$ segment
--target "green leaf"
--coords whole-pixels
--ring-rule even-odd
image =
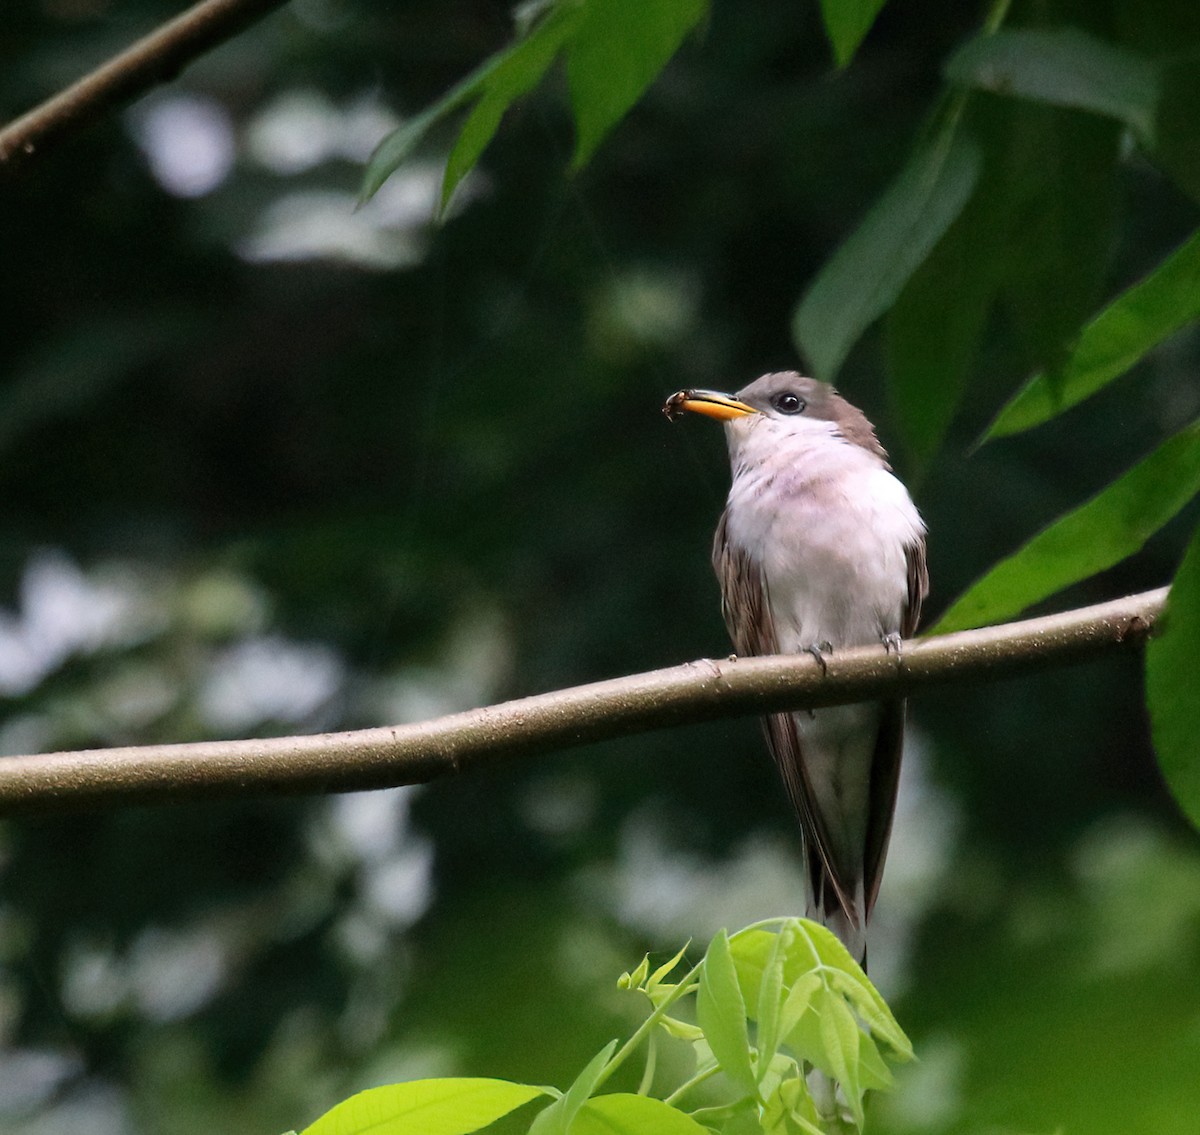
[[[1153,741],[1163,774],[1177,802],[1195,826],[1200,826],[1200,698],[1200,593],[1200,529],[1194,534],[1170,590],[1166,606],[1146,650],[1146,687]]]
[[[831,382],[854,344],[866,328],[893,304],[901,291],[961,211],[974,190],[980,171],[979,150],[972,140],[948,125],[928,144],[917,151],[892,186],[880,197],[861,224],[825,265],[796,310],[792,325],[793,337],[818,379]]]
[[[1149,275],[1121,295],[1085,326],[1073,350],[1054,376],[1036,374],[1002,410],[985,435],[986,439],[1013,434],[1043,423],[1088,398],[1137,363],[1153,347],[1200,316],[1200,229]]]
[[[979,217],[973,200],[909,280],[886,316],[885,329],[890,394],[905,441],[919,464],[926,464],[941,445],[960,402],[997,286],[990,250],[993,216]]]
[[[725,1074],[751,1096],[756,1093],[756,1079],[752,1068],[745,1006],[726,933],[723,929],[712,939],[704,960],[697,997],[697,1019],[716,1060]]]
[[[441,201],[444,210],[458,184],[476,163],[512,102],[537,85],[579,22],[581,9],[578,4],[561,2],[548,6],[512,45],[494,54],[438,101],[383,139],[369,160],[360,192],[360,201],[368,200],[395,170],[409,158],[434,125],[475,99],[478,103],[464,125],[450,155],[443,181]]]
[[[703,1039],[704,1035],[703,1030],[697,1026],[669,1015],[665,1015],[660,1018],[659,1024],[669,1035],[681,1040],[692,1042]]]
[[[950,82],[1003,95],[1016,96],[1111,117],[1127,124],[1147,146],[1152,145],[1159,90],[1158,72],[1151,61],[1127,49],[1108,43],[1071,27],[1059,30],[1015,29],[980,35],[955,52],[946,64],[945,73]]]
[[[793,1031],[804,1015],[810,1009],[813,997],[817,989],[822,987],[824,983],[822,975],[818,972],[814,971],[800,977],[790,988],[781,1011],[778,1026],[780,1036],[785,1038]]]
[[[911,1059],[913,1055],[911,1043],[899,1025],[887,1004],[862,969],[839,939],[825,927],[809,920],[803,920],[801,926],[802,932],[825,968],[824,976],[831,986],[845,996],[876,1035],[887,1042],[899,1059]]]
[[[584,1068],[574,1082],[562,1095],[537,1115],[529,1129],[529,1135],[566,1135],[579,1111],[586,1103],[599,1082],[617,1046],[617,1040],[608,1043]]]
[[[757,1005],[764,970],[776,940],[776,934],[762,929],[747,929],[737,932],[730,940],[730,949],[744,1003]]]
[[[825,1135],[814,1103],[802,1077],[796,1076],[782,1080],[765,1101],[762,1114],[762,1130],[765,1135]]]
[[[769,1061],[758,1068],[758,1098],[763,1101],[776,1092],[780,1084],[785,1079],[798,1073],[798,1063],[792,1056],[778,1051]]]
[[[418,1130],[424,1135],[465,1135],[485,1127],[522,1105],[547,1093],[541,1088],[494,1079],[451,1078],[412,1081],[362,1091],[337,1105],[304,1130],[304,1135],[405,1135]]]
[[[836,62],[839,67],[844,67],[850,62],[861,43],[871,28],[886,0],[821,0],[821,10],[826,31],[833,47]]]
[[[650,977],[648,984],[652,987],[661,985],[682,960],[691,943],[690,939],[672,958],[656,969]]]
[[[1168,521],[1200,490],[1200,421],[1177,434],[1086,503],[1051,524],[1010,557],[1004,559],[958,599],[931,632],[943,633],[1005,620],[1063,588],[1118,563],[1141,548],[1148,538]]]
[[[364,174],[359,197],[360,203],[367,201],[374,195],[391,174],[411,156],[432,127],[442,119],[468,102],[482,91],[487,78],[515,50],[515,46],[493,56],[432,105],[400,126],[381,141],[369,159]]]
[[[864,1091],[885,1090],[893,1086],[894,1078],[873,1038],[867,1034],[860,1037],[860,1054],[859,1073]]]
[[[834,1074],[820,1033],[821,1008],[825,999],[831,995],[825,984],[819,981],[806,1001],[803,1012],[796,1018],[792,1027],[785,1037],[785,1043],[798,1059],[806,1062],[830,1075]]]
[[[633,971],[623,973],[618,980],[618,988],[641,990],[649,975],[649,955],[647,954]]]
[[[815,996],[814,1007],[820,1018],[820,1037],[833,1076],[840,1084],[847,1102],[859,1127],[863,1125],[862,1090],[859,1073],[859,1060],[861,1033],[850,1009],[842,998],[828,991],[822,991]]]
[[[559,3],[546,18],[536,23],[530,33],[508,50],[484,80],[482,96],[463,126],[447,160],[441,195],[441,210],[446,210],[457,187],[474,166],[494,136],[503,116],[515,101],[533,89],[541,80],[568,39],[578,31],[581,9],[573,5]]]
[[[708,1130],[688,1115],[661,1101],[650,1097],[632,1094],[615,1093],[597,1097],[586,1102],[579,1111],[571,1128],[571,1135],[709,1135]]]
[[[762,1135],[762,1128],[757,1101],[747,1098],[733,1105],[702,1109],[693,1114],[710,1130],[720,1135]]]
[[[571,168],[578,169],[585,164],[609,132],[633,106],[677,50],[686,34],[707,15],[708,0],[592,0],[584,5],[582,19],[568,54],[567,72],[576,123],[577,141]]]
[[[911,1042],[880,995],[864,974],[861,978],[845,972],[833,970],[828,974],[830,988],[840,993],[853,1007],[873,1035],[887,1044],[892,1051],[894,1058],[900,1060],[911,1060],[914,1055]]]
[[[757,1081],[761,1083],[776,1052],[779,1040],[779,1023],[783,997],[784,963],[791,931],[786,924],[777,933],[760,982],[756,1013]]]

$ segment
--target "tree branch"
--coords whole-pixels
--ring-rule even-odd
[[[421,783],[497,758],[530,755],[681,724],[748,714],[850,703],[973,680],[990,680],[1067,664],[1141,644],[1149,635],[1168,591],[1164,588],[1094,606],[1010,624],[907,642],[899,655],[874,646],[835,652],[823,667],[810,655],[699,661],[535,696],[415,724],[309,736],[190,743],[0,758],[0,815],[260,794],[348,791]]]
[[[187,64],[283,4],[287,0],[204,0],[166,23],[61,92],[0,130],[0,171],[13,170],[42,147],[75,130],[110,109],[133,100],[156,85],[174,79]]]

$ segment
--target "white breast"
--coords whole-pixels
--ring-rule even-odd
[[[907,491],[874,454],[837,436],[831,422],[808,422],[800,429],[787,429],[763,417],[729,433],[734,475],[729,497],[728,536],[763,566],[779,650],[791,652],[828,642],[834,648],[871,643],[898,632],[908,597],[906,549],[922,537],[925,529]]]

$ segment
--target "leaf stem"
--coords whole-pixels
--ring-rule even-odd
[[[641,1081],[637,1090],[637,1095],[649,1095],[652,1088],[656,1069],[658,1045],[658,1033],[652,1033],[648,1040],[646,1062]]]
[[[675,1106],[679,1098],[692,1088],[708,1080],[719,1071],[719,1066],[715,1061],[699,1070],[664,1098],[663,1102],[671,1106]]]
[[[686,995],[694,991],[696,987],[695,981],[703,964],[703,960],[698,962],[651,1013],[610,1059],[593,1085],[593,1092],[606,1082],[628,1057],[653,1031],[672,1005]]]

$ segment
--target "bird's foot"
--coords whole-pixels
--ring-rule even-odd
[[[827,676],[828,672],[828,668],[825,655],[833,653],[833,647],[830,641],[824,640],[807,646],[806,651],[814,657],[819,664],[821,668],[823,676]]]
[[[895,653],[898,657],[902,655],[902,640],[901,635],[897,632],[891,632],[884,635],[882,639],[885,650],[888,654]]]

